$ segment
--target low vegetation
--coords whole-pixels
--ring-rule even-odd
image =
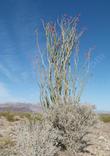
[[[34,120],[39,121],[43,120],[42,119],[42,114],[40,113],[34,113],[34,115],[33,117],[33,113],[25,112],[12,112],[7,111],[3,112],[0,112],[0,118],[3,117],[4,117],[8,120],[6,121],[12,122],[19,121],[21,119],[26,118],[30,121]],[[110,114],[106,114],[108,113],[104,114],[99,114],[99,119],[102,121],[106,123],[110,122]]]
[[[38,121],[36,120],[41,120],[42,118],[42,117],[41,113],[34,113],[34,115],[33,117],[33,113],[27,112],[14,112],[7,111],[3,112],[0,112],[0,117],[4,117],[8,120],[6,121],[13,122],[18,121],[24,118],[26,118],[30,121],[34,120]]]
[[[8,111],[4,112],[0,112],[0,117],[4,117],[8,120],[6,121],[12,122],[16,121],[15,118],[15,114],[13,112],[9,112]]]
[[[0,150],[2,148],[3,149],[4,148],[11,147],[15,145],[15,142],[13,141],[12,140],[10,137],[4,137],[0,138]]]
[[[110,114],[100,114],[100,116],[99,116],[101,121],[106,122],[104,123],[109,123],[110,121]]]

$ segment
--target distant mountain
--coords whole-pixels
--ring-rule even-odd
[[[39,103],[35,104],[29,103],[22,103],[16,102],[18,103],[13,103],[9,102],[11,103],[0,103],[0,112],[8,111],[19,112],[41,112],[42,110],[41,105]],[[110,111],[101,111],[97,110],[95,111],[99,114],[110,114]]]
[[[6,111],[21,112],[38,112],[42,111],[40,104],[36,104],[24,103],[3,103],[5,104],[0,104],[0,112]]]
[[[110,114],[110,111],[98,111],[99,114],[104,114],[102,115],[106,114],[104,115]]]

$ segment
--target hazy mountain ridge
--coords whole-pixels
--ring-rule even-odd
[[[24,103],[1,103],[0,106],[0,112],[6,111],[21,112],[40,112],[41,111],[41,107],[39,103],[38,104]]]

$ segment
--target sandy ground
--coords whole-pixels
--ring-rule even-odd
[[[98,125],[97,126],[96,130],[95,128],[91,139],[93,140],[94,145],[89,147],[89,151],[90,150],[92,154],[90,155],[101,156],[110,156],[110,123],[101,123]]]

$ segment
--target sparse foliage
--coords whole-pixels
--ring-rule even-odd
[[[40,70],[37,74],[39,77],[39,83],[41,94],[41,102],[44,107],[48,107],[52,105],[53,104],[58,104],[61,100],[63,104],[65,100],[65,103],[68,98],[71,98],[74,103],[79,103],[82,92],[88,77],[89,71],[89,63],[91,55],[91,50],[86,54],[86,58],[84,63],[80,69],[79,66],[79,40],[81,36],[83,32],[84,31],[78,32],[77,24],[78,26],[79,17],[77,16],[73,18],[73,17],[64,16],[61,20],[62,21],[57,21],[57,24],[53,23],[43,23],[46,39],[46,52],[43,57],[43,51],[41,51],[37,38],[37,44],[40,56],[41,56],[40,62],[37,61],[37,66]],[[73,60],[70,59],[73,57]],[[44,59],[45,56],[46,59]]]

